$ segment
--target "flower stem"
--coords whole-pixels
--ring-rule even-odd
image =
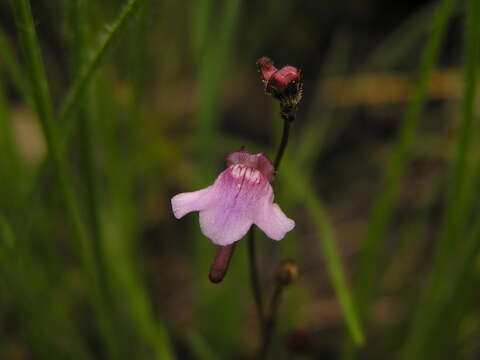
[[[270,345],[272,336],[275,329],[276,321],[276,317],[281,298],[285,285],[277,283],[274,290],[270,303],[270,311],[268,315],[264,317],[263,328],[263,333],[262,346],[261,346],[258,358],[261,359],[266,359]]]
[[[250,278],[252,290],[253,295],[256,307],[259,322],[263,328],[264,318],[264,314],[263,307],[262,296],[257,266],[256,261],[255,233],[254,227],[252,226],[249,231],[248,240],[248,253],[250,272]]]
[[[265,315],[263,306],[261,289],[256,261],[255,234],[253,225],[249,232],[248,245],[248,254],[250,270],[250,280],[258,317],[262,332],[262,344],[258,354],[258,359],[264,359],[268,351],[273,331],[278,307],[283,289],[283,285],[276,285],[270,305],[270,312],[268,317]],[[283,127],[282,138],[275,157],[274,165],[275,171],[277,171],[287,147],[289,138],[290,126],[295,117],[295,112],[291,112],[287,113],[282,110]]]
[[[258,353],[258,358],[262,359],[266,358],[275,325],[275,320],[280,299],[284,286],[277,284],[274,291],[270,305],[270,311],[267,317],[264,312],[262,299],[262,295],[258,273],[256,259],[255,236],[255,230],[253,226],[248,233],[248,258],[250,266],[250,280],[252,288],[253,297],[257,311],[258,320],[260,324],[262,332],[262,344]],[[287,117],[282,111],[283,127],[282,138],[275,157],[274,167],[277,172],[288,144],[288,140],[290,131],[290,125],[295,118],[295,112],[290,112]]]
[[[279,166],[285,152],[285,150],[288,144],[290,128],[291,123],[296,115],[294,115],[292,113],[291,117],[284,117],[282,114],[283,122],[283,128],[281,141],[275,158],[274,165],[275,171],[278,171]]]

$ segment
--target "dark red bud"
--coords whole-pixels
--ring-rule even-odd
[[[274,73],[270,78],[266,87],[266,91],[273,96],[280,99],[285,98],[295,97],[300,90],[299,88],[301,80],[301,74],[300,70],[292,66],[285,66],[279,70]]]
[[[260,72],[261,72],[262,78],[264,85],[266,88],[268,82],[274,73],[278,71],[278,69],[274,66],[272,61],[270,58],[266,57],[262,57],[257,61],[257,65]]]
[[[277,69],[270,58],[266,57],[262,57],[257,61],[257,65],[262,75],[262,81],[264,85],[266,93],[280,101],[281,111],[281,115],[285,120],[292,121],[295,117],[295,113],[302,96],[302,80],[301,71],[296,67],[287,65],[280,69]]]
[[[212,283],[218,283],[222,281],[226,274],[228,270],[231,258],[235,249],[236,243],[225,246],[220,246],[214,262],[211,266],[209,274],[209,278]]]

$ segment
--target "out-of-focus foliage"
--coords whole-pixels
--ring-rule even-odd
[[[245,241],[239,241],[227,278],[219,285],[209,283],[207,273],[217,249],[200,233],[196,214],[177,221],[171,215],[170,198],[175,194],[208,186],[224,166],[225,156],[243,146],[252,153],[263,152],[273,158],[282,127],[276,104],[265,95],[254,62],[266,54],[279,65],[292,64],[303,70],[305,94],[292,129],[289,147],[275,183],[276,200],[297,225],[280,243],[258,235],[257,248],[262,287],[266,298],[272,295],[274,267],[284,258],[293,258],[300,266],[300,280],[282,294],[270,355],[271,359],[475,359],[479,358],[480,312],[478,305],[480,230],[476,217],[479,209],[480,162],[478,113],[476,105],[480,38],[480,8],[477,0],[420,2],[344,1],[269,1],[39,0],[8,0],[0,2],[0,324],[0,359],[249,359],[259,347],[260,331],[250,290]],[[364,334],[364,345],[356,346],[349,337]]]

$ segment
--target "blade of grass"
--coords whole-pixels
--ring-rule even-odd
[[[30,85],[24,75],[23,69],[21,67],[17,62],[14,57],[14,53],[5,35],[4,31],[0,28],[0,54],[2,54],[2,60],[7,70],[13,81],[20,93],[26,101],[31,101],[31,96]]]
[[[145,2],[145,0],[129,0],[120,12],[118,16],[112,24],[105,26],[105,33],[102,34],[100,44],[91,57],[84,64],[80,73],[74,81],[72,86],[68,92],[68,94],[59,111],[59,122],[64,123],[70,116],[70,115],[81,99],[85,91],[93,77],[100,67],[102,63],[115,41],[137,11]],[[68,137],[69,131],[66,131],[66,137]]]
[[[471,190],[467,183],[473,180],[468,171],[467,156],[474,138],[473,124],[474,116],[474,103],[476,91],[476,78],[479,55],[479,48],[478,39],[480,35],[480,7],[477,0],[466,1],[464,73],[464,94],[462,104],[462,111],[459,132],[457,136],[455,154],[451,166],[451,170],[444,221],[440,234],[440,239],[434,261],[430,283],[421,301],[423,311],[417,311],[405,348],[403,355],[405,359],[423,354],[427,355],[431,350],[427,345],[432,341],[431,333],[440,320],[444,315],[445,310],[442,306],[443,302],[456,294],[454,293],[442,293],[446,277],[451,271],[452,255],[456,253],[454,246],[462,231],[468,215],[470,203],[469,199],[470,195],[464,190]],[[443,344],[434,344],[439,348]]]
[[[200,172],[204,181],[215,173],[214,162],[212,161],[218,145],[217,120],[219,108],[220,90],[223,83],[223,77],[229,57],[235,29],[235,25],[239,14],[241,1],[237,0],[229,0],[224,3],[224,11],[217,29],[210,28],[205,42],[205,46],[199,70],[198,89],[199,104],[198,119],[198,152],[200,155]]]
[[[92,302],[99,318],[99,324],[110,352],[114,358],[118,357],[117,351],[118,347],[114,339],[115,330],[108,317],[103,291],[98,283],[98,268],[91,248],[91,244],[80,214],[80,205],[74,191],[73,182],[67,170],[66,164],[62,157],[61,152],[60,138],[54,123],[53,107],[50,96],[49,88],[41,55],[30,7],[28,0],[16,0],[12,2],[19,37],[25,54],[27,67],[33,90],[33,98],[48,148],[59,184],[63,201],[74,235],[79,247],[85,274],[92,288]]]
[[[198,78],[196,91],[198,100],[198,113],[196,125],[195,149],[199,156],[198,176],[194,180],[197,186],[203,186],[214,177],[216,170],[215,155],[217,151],[220,138],[218,131],[218,113],[220,108],[221,92],[225,71],[230,58],[237,20],[239,17],[241,1],[237,0],[223,1],[223,8],[216,22],[210,22],[203,39],[199,39],[204,47],[198,50],[199,58]],[[199,292],[204,294],[197,303],[199,310],[200,321],[208,337],[217,336],[217,351],[220,357],[231,357],[232,348],[236,342],[234,332],[240,318],[240,313],[237,309],[240,304],[239,298],[231,295],[240,290],[237,284],[245,284],[237,281],[235,285],[232,281],[243,275],[244,262],[239,263],[239,258],[243,257],[241,250],[237,248],[233,262],[242,266],[233,266],[229,271],[228,277],[217,291],[212,293],[211,285],[207,279],[208,269],[213,258],[213,248],[198,231],[194,245],[193,255],[196,272],[200,274],[205,273],[204,279],[199,286]],[[198,14],[204,18],[213,19],[215,9],[207,2],[202,2],[206,12],[208,7],[209,14]],[[221,308],[223,311],[215,311]]]
[[[15,141],[14,137],[12,120],[9,114],[9,110],[6,101],[5,94],[2,82],[1,73],[0,76],[0,154],[2,154],[0,161],[0,174],[2,174],[2,187],[0,188],[0,192],[7,192],[2,195],[2,200],[6,198],[13,200],[8,202],[8,207],[16,207],[16,203],[19,198],[23,183],[23,167]]]
[[[368,57],[364,64],[360,65],[359,72],[384,71],[390,69],[411,51],[414,49],[415,45],[419,43],[422,38],[426,36],[431,28],[431,23],[428,21],[431,17],[438,5],[436,0],[422,7],[412,15],[391,33],[386,40],[379,44]],[[455,12],[455,8],[451,11]]]
[[[65,152],[70,135],[75,125],[75,118],[70,119],[70,116],[81,99],[85,91],[102,64],[104,59],[111,49],[116,39],[120,36],[135,13],[145,0],[130,0],[122,9],[119,15],[111,25],[106,26],[107,32],[100,36],[100,44],[84,64],[80,66],[81,69],[80,74],[74,81],[60,109],[58,122],[64,127],[59,144],[59,151],[62,156]],[[40,191],[41,184],[46,175],[48,166],[52,161],[50,151],[40,168],[31,189],[27,192],[23,202],[27,204],[31,202],[35,198],[35,194]]]
[[[142,338],[141,345],[148,346],[153,358],[160,360],[169,360],[175,357],[169,334],[160,316],[153,308],[140,268],[144,267],[141,256],[143,249],[138,249],[144,226],[138,207],[138,174],[152,158],[145,159],[145,147],[139,146],[144,140],[141,135],[142,129],[137,124],[144,124],[148,121],[140,116],[145,113],[143,93],[145,78],[144,70],[138,69],[131,73],[134,91],[132,103],[126,114],[122,114],[124,109],[117,104],[108,84],[110,78],[107,73],[100,74],[94,84],[94,99],[97,105],[93,120],[98,124],[97,130],[100,145],[105,155],[105,162],[102,167],[106,172],[104,176],[106,193],[103,203],[105,242],[114,289],[125,297],[126,316],[135,335]],[[148,24],[143,23],[150,19],[157,3],[147,0],[145,4],[139,11],[139,18],[134,25],[132,37],[128,39],[130,52],[137,52],[129,61],[140,67],[145,67],[147,59],[144,55],[148,51],[141,46],[149,46],[147,39]],[[117,134],[120,126],[125,126],[130,130],[120,140]],[[162,142],[162,138],[156,134],[156,141]],[[120,118],[124,119],[125,123],[119,123]]]
[[[90,94],[86,89],[77,108],[71,115],[78,118],[79,125],[78,130],[80,149],[80,176],[85,187],[86,223],[91,235],[93,261],[95,262],[98,285],[102,292],[105,312],[112,324],[116,323],[114,306],[107,304],[113,304],[114,300],[110,288],[108,268],[106,264],[104,244],[101,228],[98,187],[95,163],[93,152],[93,137],[94,131],[93,124],[94,120],[90,112]],[[73,72],[76,76],[80,76],[81,66],[88,60],[88,39],[89,26],[87,18],[87,0],[73,0],[70,4],[70,17],[73,37],[72,45],[73,63],[74,67]],[[119,335],[111,336],[117,347],[112,356],[118,358],[125,350],[120,347],[125,343],[119,339]]]
[[[394,146],[392,159],[389,163],[385,172],[384,189],[374,204],[366,236],[362,242],[362,247],[360,263],[358,269],[355,284],[355,292],[361,318],[366,320],[368,317],[370,304],[375,290],[376,276],[380,259],[379,255],[381,244],[391,220],[395,205],[397,192],[400,181],[410,157],[410,152],[426,95],[427,84],[434,66],[437,60],[440,48],[453,7],[454,0],[443,0],[439,6],[433,22],[432,33],[422,55],[421,63],[418,80],[415,87],[396,141]]]
[[[296,192],[298,200],[304,202],[307,209],[317,231],[323,251],[328,273],[330,277],[347,324],[348,328],[353,340],[358,346],[364,343],[364,337],[357,311],[354,305],[354,300],[350,291],[338,250],[335,244],[335,237],[331,225],[324,208],[318,197],[312,187],[302,175],[301,171],[296,171],[294,167],[290,164],[284,168],[282,173],[290,188]]]
[[[295,157],[299,168],[312,172],[314,168],[315,161],[325,141],[325,138],[333,116],[334,109],[332,105],[325,102],[322,97],[322,88],[324,84],[324,79],[332,75],[344,72],[346,70],[351,50],[352,41],[350,35],[344,32],[346,30],[341,30],[334,38],[326,60],[316,85],[314,95],[314,100],[307,114],[306,126],[301,135],[297,140],[297,149]],[[338,124],[338,119],[334,122]]]
[[[205,47],[205,43],[207,39],[209,32],[209,24],[211,19],[213,2],[212,0],[199,0],[194,3],[194,10],[191,15],[193,17],[192,22],[192,32],[191,36],[192,42],[193,52],[196,57],[198,61],[202,58],[202,51]]]
[[[220,360],[214,353],[209,345],[201,334],[193,330],[189,330],[184,336],[185,339],[189,345],[191,350],[194,355],[195,359],[204,360]]]
[[[17,235],[11,225],[1,213],[0,215],[0,271],[2,275],[2,280],[6,281],[9,296],[14,302],[11,309],[17,309],[19,313],[17,327],[20,335],[24,337],[27,351],[43,358],[67,358],[90,359],[76,327],[72,326],[71,320],[68,316],[65,306],[56,299],[58,293],[63,295],[69,290],[65,288],[63,280],[52,285],[51,279],[48,275],[43,263],[44,259],[37,257],[37,253],[27,248],[22,240]]]

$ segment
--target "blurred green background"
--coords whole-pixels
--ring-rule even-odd
[[[479,206],[480,166],[478,110],[476,92],[480,39],[480,8],[478,0],[385,2],[377,0],[313,1],[34,0],[1,0],[0,9],[0,359],[254,359],[261,337],[249,283],[246,241],[239,241],[227,278],[219,285],[210,284],[207,276],[217,248],[201,234],[196,213],[176,221],[171,212],[170,197],[210,185],[224,166],[225,156],[243,146],[252,153],[263,152],[273,158],[282,128],[277,105],[265,94],[254,62],[262,56],[270,56],[277,66],[294,65],[303,70],[304,94],[285,159],[275,182],[276,200],[298,226],[280,242],[274,242],[257,232],[257,252],[262,286],[266,299],[272,294],[274,269],[281,259],[292,258],[299,264],[301,277],[282,294],[269,359],[478,359],[480,355],[479,261],[480,241]]]

